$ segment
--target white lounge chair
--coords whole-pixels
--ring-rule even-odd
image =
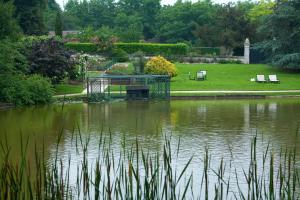
[[[196,75],[197,79],[198,80],[205,80],[206,78],[207,72],[204,70],[199,71],[197,73],[197,77]]]
[[[262,83],[266,82],[265,77],[264,75],[257,75],[256,77],[256,81],[259,82],[264,82]]]
[[[269,81],[272,83],[280,83],[280,81],[278,80],[276,75],[269,75]]]

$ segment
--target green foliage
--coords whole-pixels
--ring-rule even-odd
[[[16,19],[13,17],[15,9],[14,8],[12,1],[4,2],[2,1],[4,0],[0,0],[0,40],[3,39],[12,38],[10,39],[15,39],[19,37],[21,30],[18,24]]]
[[[25,75],[29,73],[28,62],[26,55],[31,51],[31,46],[33,39],[31,38],[29,39],[24,39],[20,42],[13,42],[7,39],[5,40],[0,40],[0,47],[1,51],[0,58],[0,102],[14,103],[16,105],[25,105],[40,104],[49,103],[51,100],[53,92],[52,93],[51,85],[48,80],[38,75],[30,75],[32,76]],[[35,59],[42,59],[39,54]]]
[[[146,43],[115,43],[115,46],[120,49],[122,49],[128,53],[134,53],[140,51],[141,51],[147,54],[154,55],[164,54],[173,55],[183,55],[187,53],[187,45],[182,43],[176,44],[164,44]]]
[[[129,61],[129,57],[127,53],[127,52],[122,49],[116,48],[115,47],[112,51],[111,57],[117,62],[125,62]]]
[[[173,77],[177,76],[177,69],[175,65],[164,58],[160,56],[155,56],[157,57],[153,57],[146,63],[145,72],[149,74],[170,75],[168,76]]]
[[[97,51],[102,52],[110,52],[113,47],[113,43],[117,40],[114,34],[113,30],[112,30],[108,27],[100,27],[102,28],[96,30],[90,27],[89,27],[76,34],[67,35],[65,38],[70,42],[74,41],[84,43],[92,43],[96,45],[97,47]],[[90,52],[95,51],[96,50],[91,50]],[[89,52],[90,51],[83,51],[85,52]]]
[[[55,35],[58,36],[62,37],[63,35],[63,28],[62,19],[60,11],[58,11],[56,16],[55,25]]]
[[[1,51],[0,56],[0,74],[7,73],[18,74],[22,73],[26,73],[28,70],[26,57],[21,53],[22,48],[22,44],[18,43],[14,43],[9,40],[0,40],[0,47]]]
[[[60,7],[56,2],[55,0],[47,0],[47,6],[46,10],[44,14],[45,18],[46,29],[47,31],[51,31],[55,30],[56,18],[58,12],[62,13],[61,14],[61,17],[63,21],[67,21],[64,19],[63,18],[63,13]],[[66,29],[69,30],[76,30],[74,29]]]
[[[299,33],[300,25],[300,2],[297,0],[291,0],[287,1],[283,0],[277,1],[277,3],[272,14],[265,17],[264,24],[260,30],[263,34],[267,36],[265,40],[257,45],[257,48],[262,49],[268,57],[271,64],[282,68],[293,69],[300,69],[300,31]]]
[[[249,11],[248,15],[252,21],[259,21],[257,20],[262,19],[262,17],[272,14],[275,6],[276,5],[274,1],[270,0],[260,0],[257,5],[256,5]]]
[[[97,49],[97,44],[91,43],[83,43],[73,42],[69,42],[64,45],[69,49],[74,50],[80,52],[89,53],[93,53],[97,52],[98,48]]]
[[[44,0],[32,0],[28,1],[20,0],[14,0],[14,4],[16,8],[16,18],[17,18],[22,29],[25,34],[30,35],[41,35],[45,33],[44,14],[46,6],[46,1]]]
[[[221,48],[215,47],[207,47],[203,48],[199,47],[196,47],[191,49],[192,52],[197,54],[200,55],[220,55],[221,50],[219,49]]]
[[[45,104],[50,102],[53,94],[53,91],[52,86],[49,80],[46,79],[39,75],[31,75],[33,76],[29,76],[25,81],[25,84],[30,96],[30,100],[29,103],[32,104]]]
[[[38,75],[35,75],[27,77],[22,75],[2,74],[0,76],[0,101],[4,102],[13,103],[18,106],[25,105],[32,105],[50,103],[53,93],[53,91],[50,82],[44,78]]]

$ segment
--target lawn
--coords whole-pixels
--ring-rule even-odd
[[[240,64],[176,64],[178,71],[178,76],[171,79],[171,90],[175,91],[184,90],[225,90],[292,90],[300,90],[300,73],[291,73],[280,70],[276,68],[261,64],[252,64],[248,65]],[[280,84],[268,83],[259,83],[250,81],[251,78],[255,78],[257,74],[263,74],[266,76],[272,74],[276,74],[279,80],[281,81]],[[207,80],[203,81],[189,80],[189,71],[194,77],[199,70],[207,70]]]
[[[82,84],[77,85],[63,84],[57,84],[59,85],[54,85],[55,93],[55,95],[73,94],[77,93],[81,93],[83,90],[84,89]]]

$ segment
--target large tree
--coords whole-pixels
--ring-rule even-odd
[[[47,0],[14,0],[14,4],[16,8],[16,16],[22,29],[25,34],[30,35],[41,35],[45,33],[44,14],[47,4],[46,5]]]
[[[14,13],[15,9],[12,1],[5,2],[2,0],[0,0],[0,40],[3,39],[12,38],[14,39],[19,36],[20,32],[21,31],[17,21],[13,16],[14,16]]]
[[[272,14],[268,15],[265,19],[264,24],[260,30],[266,35],[266,39],[258,45],[269,57],[270,61],[273,65],[278,66],[284,68],[300,69],[300,0],[278,0],[275,6]]]

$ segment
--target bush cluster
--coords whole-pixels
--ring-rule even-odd
[[[51,84],[48,80],[39,75],[23,76],[25,75],[2,74],[0,77],[0,87],[1,85],[0,94],[0,102],[5,102],[12,103],[18,106],[23,105],[33,105],[49,103],[52,99],[53,91]]]
[[[175,64],[172,63],[161,56],[156,56],[154,57],[153,57],[146,63],[145,72],[149,74],[170,75],[169,76],[173,77],[177,76],[177,70]]]
[[[188,50],[188,46],[187,45],[182,43],[174,44],[165,44],[145,43],[114,43],[115,47],[122,49],[128,53],[132,54],[133,53],[140,51],[144,52],[145,54],[156,55],[162,55],[160,54],[169,55],[184,55],[186,54]]]
[[[93,43],[83,43],[73,42],[69,42],[65,44],[65,47],[71,50],[73,50],[79,52],[90,53],[94,53],[98,51],[98,49],[97,44]]]
[[[115,48],[112,50],[111,57],[117,62],[125,62],[129,61],[129,57],[127,53],[127,52],[122,49]]]
[[[47,38],[42,40],[34,41],[26,46],[30,50],[25,54],[27,54],[27,58],[29,65],[29,74],[40,74],[51,79],[52,83],[58,83],[64,79],[64,78],[69,76],[69,73],[73,71],[75,67],[74,63],[72,63],[70,57],[71,57],[71,53],[67,51],[64,46],[63,42],[59,41],[54,38]]]

